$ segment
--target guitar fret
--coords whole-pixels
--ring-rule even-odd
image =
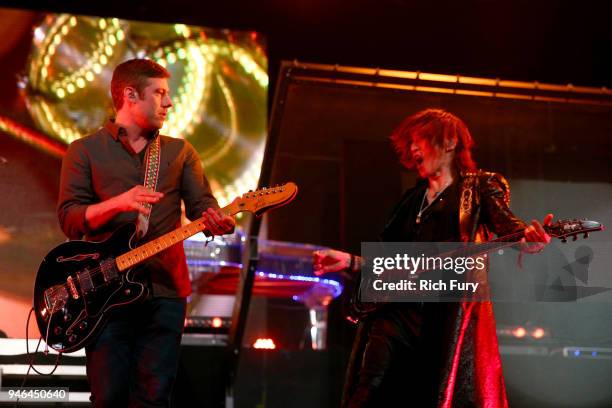
[[[206,226],[203,217],[194,221],[141,246],[127,253],[116,258],[117,267],[123,271],[166,249],[206,229]],[[264,189],[248,193],[242,196],[239,200],[251,200],[270,195],[281,193],[284,191],[284,187],[276,189]],[[231,203],[225,207],[220,209],[225,215],[231,215],[243,211],[255,211],[244,202],[238,201]],[[255,210],[261,210],[261,207],[256,207]]]

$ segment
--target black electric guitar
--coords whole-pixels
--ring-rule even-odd
[[[134,248],[136,224],[127,224],[119,228],[106,240],[101,242],[71,241],[61,244],[48,253],[40,265],[35,282],[34,293],[34,309],[39,330],[48,345],[59,352],[73,352],[85,346],[103,326],[108,313],[122,306],[134,303],[146,295],[147,291],[145,286],[133,280],[132,268],[164,250],[206,229],[204,222],[202,218],[140,246]],[[276,187],[246,193],[220,211],[228,215],[246,211],[258,216],[271,209],[289,203],[297,195],[297,186],[292,182]]]
[[[594,221],[573,219],[575,220],[560,220],[547,226],[542,226],[551,237],[560,239],[564,244],[571,236],[575,242],[580,234],[587,238],[590,232],[600,231],[604,229],[601,223]],[[486,254],[486,253],[505,248],[514,246],[524,237],[523,230],[486,242],[466,246],[449,252],[445,252],[442,256],[455,257],[468,257]],[[346,317],[350,322],[357,322],[381,309],[385,303],[383,302],[364,302],[360,301],[360,293],[359,288],[361,277],[360,275],[351,300],[351,306],[350,311]],[[426,270],[419,270],[414,274],[417,275],[430,272]]]

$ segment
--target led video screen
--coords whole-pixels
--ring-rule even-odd
[[[24,337],[27,312],[31,306],[32,288],[39,262],[50,249],[65,240],[57,222],[56,207],[61,159],[69,143],[99,129],[113,114],[110,83],[114,66],[130,58],[149,58],[166,67],[171,74],[169,82],[173,105],[161,130],[162,134],[187,140],[196,148],[219,205],[224,206],[237,196],[257,186],[266,139],[268,74],[265,39],[259,33],[216,29],[178,24],[164,24],[124,20],[116,18],[43,13],[0,8],[0,34],[3,39],[0,49],[2,61],[0,81],[3,97],[0,103],[0,285],[0,330],[10,337]]]

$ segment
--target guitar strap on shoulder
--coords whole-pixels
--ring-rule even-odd
[[[145,155],[145,167],[144,186],[152,191],[156,190],[159,172],[161,158],[160,137],[158,133],[148,145]],[[143,203],[142,205],[149,210],[149,214],[145,215],[139,212],[137,226],[137,237],[140,239],[147,233],[149,225],[150,216],[152,208],[152,203]]]

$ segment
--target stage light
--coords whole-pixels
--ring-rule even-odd
[[[527,332],[524,327],[520,326],[512,330],[512,333],[515,338],[523,338],[526,336]]]
[[[219,328],[223,325],[223,321],[221,318],[217,317],[213,317],[211,323],[212,327],[215,328]]]
[[[531,337],[535,339],[540,339],[546,336],[546,332],[543,328],[537,327],[538,328],[534,328],[531,333]]]
[[[276,349],[276,346],[273,340],[269,338],[259,338],[253,343],[253,348],[258,349],[265,349],[269,350]]]

